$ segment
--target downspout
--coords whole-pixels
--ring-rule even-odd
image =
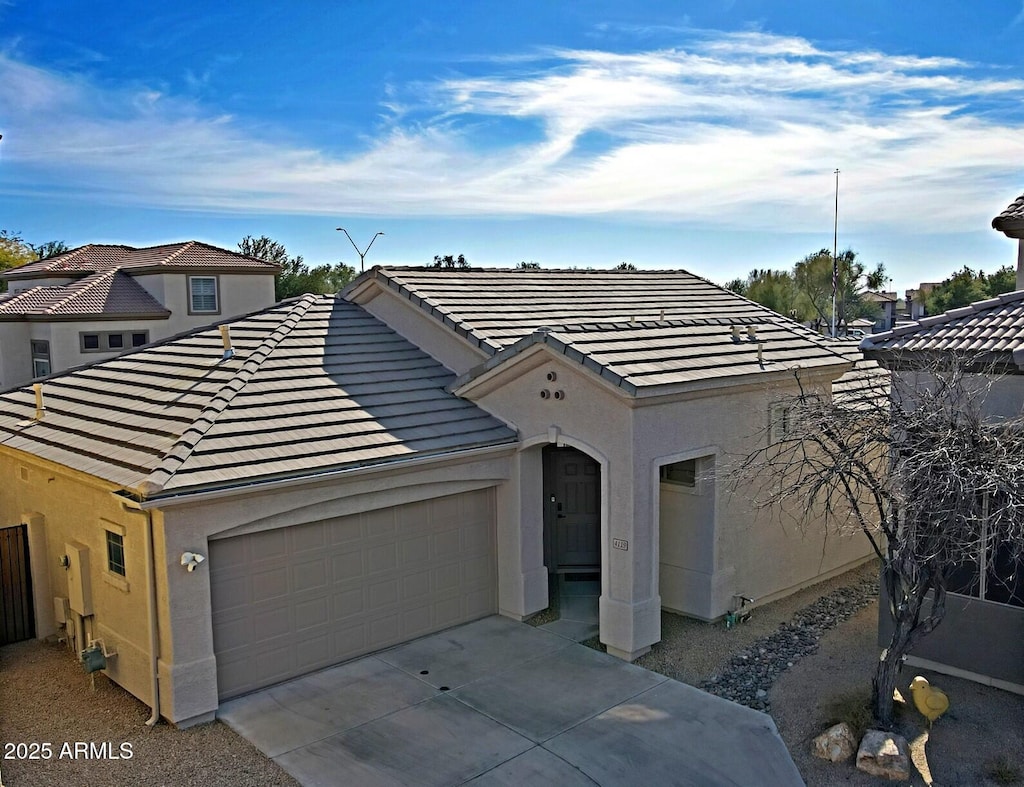
[[[147,597],[147,616],[150,650],[151,703],[152,713],[145,723],[147,727],[153,728],[160,718],[159,675],[159,643],[157,613],[157,602],[152,514],[150,510],[142,510],[134,501],[121,500],[124,510],[142,514],[146,517],[144,531]]]

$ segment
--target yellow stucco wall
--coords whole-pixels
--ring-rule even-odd
[[[151,699],[149,636],[147,613],[145,534],[147,514],[126,510],[114,493],[117,487],[25,454],[0,446],[0,521],[3,525],[28,524],[37,637],[43,638],[57,633],[53,598],[69,596],[69,571],[60,565],[61,557],[69,552],[65,545],[74,541],[88,548],[88,572],[93,614],[84,616],[85,640],[101,639],[107,651],[116,651],[117,655],[108,659],[106,672],[112,679],[147,704]],[[126,574],[123,578],[108,571],[106,530],[123,535]],[[67,627],[74,636],[77,617],[72,612]]]

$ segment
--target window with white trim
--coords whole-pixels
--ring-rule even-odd
[[[48,341],[40,340],[31,340],[32,377],[42,377],[51,374],[50,346]]]
[[[107,568],[109,572],[123,577],[126,576],[125,557],[123,535],[107,530],[106,535],[107,557]]]
[[[210,276],[189,276],[188,280],[189,294],[189,312],[194,313],[219,313],[217,278]]]

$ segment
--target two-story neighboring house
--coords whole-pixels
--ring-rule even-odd
[[[92,244],[9,270],[0,275],[8,283],[8,292],[0,294],[0,389],[10,388],[65,369],[109,357],[194,328],[256,311],[274,303],[274,275],[281,271],[278,265],[195,241],[144,248]]]

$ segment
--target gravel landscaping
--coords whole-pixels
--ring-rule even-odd
[[[0,760],[1,782],[8,787],[89,785],[118,787],[160,785],[234,786],[297,785],[289,775],[220,721],[180,730],[162,722],[151,729],[145,726],[151,710],[100,673],[96,675],[94,692],[92,681],[65,646],[29,640],[0,648],[0,744],[50,744],[53,750],[49,759],[19,759],[33,752],[27,750],[7,752],[15,757]],[[75,743],[87,745],[76,753]]]

